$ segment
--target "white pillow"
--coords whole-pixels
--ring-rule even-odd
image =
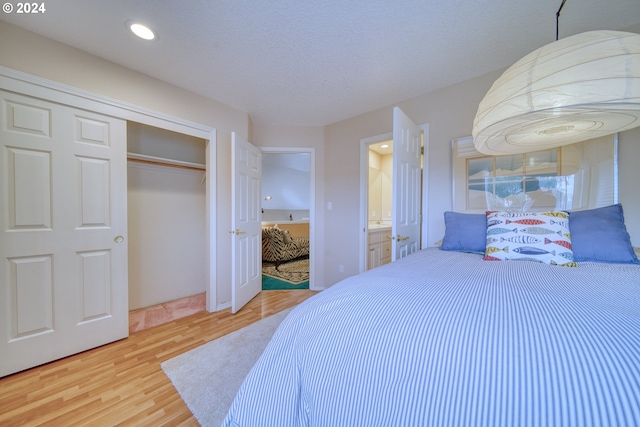
[[[517,212],[487,211],[487,239],[484,260],[491,260],[506,261],[521,260],[541,262],[548,264],[574,267],[578,265],[574,261],[569,229],[569,216],[567,212],[560,211],[527,213]]]

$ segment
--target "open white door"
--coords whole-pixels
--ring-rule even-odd
[[[394,106],[393,115],[393,183],[392,219],[392,260],[400,259],[418,250],[420,239],[420,223],[421,139],[421,129],[412,122],[400,108]]]
[[[235,313],[260,292],[262,288],[261,253],[262,238],[261,225],[261,197],[262,155],[260,150],[233,131],[232,136],[232,269],[232,312]]]
[[[108,343],[128,336],[128,295],[126,221],[126,121],[11,92],[0,91],[0,305],[0,377]]]

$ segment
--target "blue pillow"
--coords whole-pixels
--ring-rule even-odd
[[[640,263],[633,250],[624,222],[623,208],[620,204],[588,210],[570,212],[569,225],[575,261],[591,261],[611,263],[629,263],[636,264]]]
[[[444,213],[445,225],[445,235],[439,249],[449,251],[453,251],[468,252],[484,254],[486,247],[486,239],[487,225],[486,214],[465,214],[448,211]]]

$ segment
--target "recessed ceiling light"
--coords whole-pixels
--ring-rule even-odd
[[[381,145],[381,148],[385,149],[383,148],[389,148],[389,145],[387,144],[382,144],[384,145]]]
[[[157,35],[152,29],[145,25],[135,21],[127,21],[126,25],[129,30],[133,32],[137,36],[145,40],[153,40],[157,39]]]

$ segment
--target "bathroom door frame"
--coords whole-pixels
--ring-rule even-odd
[[[364,138],[360,140],[360,224],[359,228],[360,232],[359,247],[359,272],[361,273],[367,270],[368,248],[368,211],[369,199],[368,192],[369,170],[369,146],[384,141],[393,140],[393,132],[386,133]],[[421,236],[422,246],[429,241],[427,234],[428,232],[427,222],[428,204],[428,153],[429,131],[429,124],[425,123],[417,126],[422,130],[423,138],[423,145],[422,186],[421,194],[422,198],[422,211]]]
[[[309,249],[309,290],[321,290],[324,288],[318,288],[316,280],[316,260],[317,256],[316,247],[316,225],[315,208],[316,180],[315,157],[315,148],[311,147],[257,147],[265,154],[295,154],[306,153],[310,155],[310,166],[309,177],[310,181],[309,196]]]

